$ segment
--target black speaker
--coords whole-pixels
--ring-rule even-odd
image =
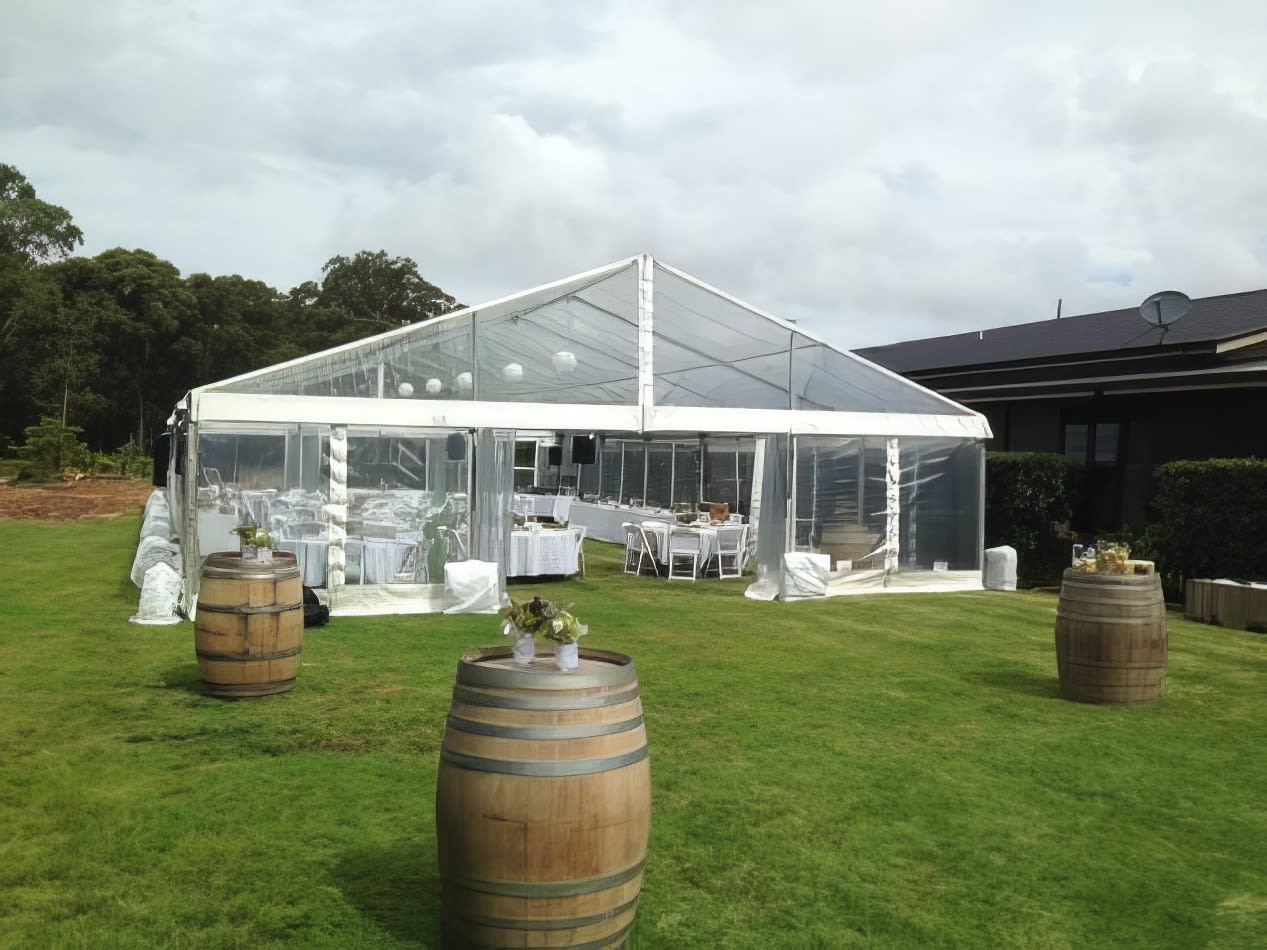
[[[571,459],[573,464],[594,464],[596,459],[596,439],[592,436],[573,436],[572,443]]]
[[[153,486],[166,488],[168,480],[168,470],[170,455],[170,433],[165,432],[154,439],[152,450],[153,469],[152,480]]]
[[[548,465],[558,467],[562,465],[563,454],[561,445],[548,446],[547,457],[547,461]]]
[[[466,457],[466,436],[460,433],[453,433],[446,437],[446,455],[448,460],[456,462],[463,461]]]

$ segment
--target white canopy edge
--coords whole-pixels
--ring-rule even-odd
[[[191,417],[196,422],[266,423],[273,422],[383,427],[406,427],[452,429],[504,428],[539,430],[546,427],[603,431],[639,431],[641,419],[637,405],[570,405],[506,402],[385,400],[376,398],[293,396],[193,391]]]
[[[503,428],[538,431],[542,428],[620,432],[790,433],[796,435],[897,436],[923,436],[986,439],[992,433],[983,415],[769,410],[696,407],[652,407],[645,423],[637,405],[563,405],[548,403],[386,400],[367,398],[292,396],[196,391],[192,394],[192,419],[196,422],[266,423],[273,422],[362,426],[452,429]]]
[[[969,415],[869,412],[776,410],[656,406],[652,409],[645,432],[788,433],[795,435],[902,436],[910,437],[921,436],[985,439],[993,436],[985,416],[975,413]]]

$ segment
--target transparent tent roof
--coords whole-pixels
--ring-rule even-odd
[[[643,255],[495,301],[202,388],[201,392],[449,401],[458,400],[604,406],[638,406],[640,373],[650,363],[653,404],[666,407],[902,413],[974,416],[971,411],[882,368],[818,340],[789,323],[763,313],[683,273]]]

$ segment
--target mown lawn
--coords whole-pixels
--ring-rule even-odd
[[[630,653],[637,663],[652,750],[653,826],[635,948],[990,947],[1265,947],[1267,939],[1267,637],[1187,623],[1170,614],[1169,696],[1149,708],[1098,708],[1058,698],[1053,644],[1054,596],[1041,594],[891,595],[786,605],[745,601],[739,581],[681,584],[620,576],[613,547],[589,545],[589,579],[514,590],[574,601],[594,645]],[[224,702],[200,694],[191,624],[147,628],[126,623],[138,599],[127,577],[140,517],[65,523],[0,522],[0,947],[40,947],[440,947],[433,797],[439,747],[456,659],[465,649],[501,641],[494,617],[339,618],[307,635],[298,687],[284,696]]]

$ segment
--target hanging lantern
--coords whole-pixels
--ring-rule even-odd
[[[572,372],[576,369],[578,362],[575,354],[569,351],[560,351],[553,354],[552,360],[555,371],[561,374],[568,374]]]
[[[512,362],[503,367],[502,371],[503,379],[507,382],[518,382],[523,378],[524,372],[522,365],[517,363]]]
[[[455,379],[456,387],[460,393],[468,393],[472,391],[473,385],[473,377],[470,371],[459,373]]]
[[[398,387],[398,394],[403,398],[409,398],[414,393],[414,388],[410,382],[401,382]]]
[[[441,391],[443,387],[442,381],[437,378],[429,378],[425,385],[426,392],[431,395],[438,395]]]

